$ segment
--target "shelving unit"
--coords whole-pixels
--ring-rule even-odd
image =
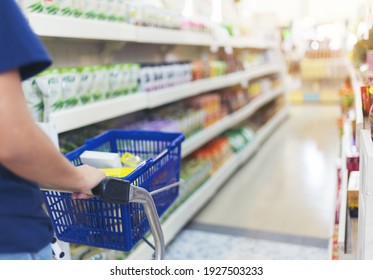
[[[346,161],[347,149],[352,146],[352,133],[351,126],[345,122],[344,127],[344,133],[342,138],[341,159],[342,166],[341,167],[341,184],[339,192],[339,198],[340,202],[338,211],[339,215],[338,232],[338,255],[339,259],[353,259],[352,255],[347,251],[348,243],[348,227],[347,223],[348,217],[347,194],[348,182],[348,171],[346,165]]]
[[[236,85],[242,83],[246,83],[251,80],[261,76],[269,75],[279,71],[280,68],[269,64],[256,67],[255,69],[234,73],[223,76],[199,80],[184,84],[156,91],[144,93],[137,93],[116,98],[106,100],[52,113],[50,119],[56,126],[57,132],[60,133],[75,129],[102,121],[121,116],[141,110],[155,108],[166,104],[184,99],[206,92]]]
[[[373,190],[372,184],[373,180],[373,145],[370,134],[370,131],[366,130],[361,130],[360,135],[360,178],[359,201],[358,233],[357,248],[357,259],[364,259],[373,260]]]
[[[169,244],[177,234],[186,224],[215,194],[224,184],[229,178],[233,176],[236,171],[242,165],[258,150],[265,139],[269,137],[272,132],[279,126],[281,122],[285,120],[288,115],[288,107],[286,106],[262,127],[256,134],[254,141],[247,146],[244,150],[237,154],[233,155],[230,159],[225,162],[223,166],[218,169],[211,178],[196,191],[192,195],[189,199],[178,208],[175,211],[162,225],[165,237],[165,243]],[[141,243],[131,252],[127,258],[128,260],[145,259],[150,258],[152,254],[152,250],[146,243]],[[152,242],[151,237],[150,240]]]
[[[149,44],[212,47],[229,47],[243,49],[274,50],[280,55],[279,46],[275,42],[259,40],[248,38],[243,39],[233,38],[222,40],[211,34],[180,30],[174,30],[144,27],[127,24],[41,14],[31,14],[27,15],[32,28],[41,37],[51,41],[70,39],[83,40],[85,46],[90,43],[113,42],[120,42],[120,46],[128,42],[134,43]],[[146,109],[151,109],[207,92],[237,85],[247,86],[252,80],[274,74],[283,77],[285,69],[280,60],[276,60],[241,71],[221,76],[199,80],[184,84],[151,92],[142,92],[106,100],[52,113],[49,120],[56,126],[57,133],[62,133]],[[167,244],[173,239],[178,232],[217,191],[229,177],[258,150],[263,142],[288,115],[287,101],[285,107],[263,126],[256,134],[255,140],[245,149],[239,153],[234,155],[199,189],[168,217],[163,226]],[[263,106],[281,96],[286,96],[287,88],[280,87],[264,93],[253,100],[247,105],[194,135],[183,143],[181,154],[185,157],[223,132],[253,115]],[[151,252],[146,245],[141,243],[131,254],[129,258],[138,258],[143,259],[151,256]]]

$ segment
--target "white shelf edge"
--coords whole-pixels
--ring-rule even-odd
[[[136,30],[132,25],[124,23],[119,23],[96,20],[90,20],[77,18],[42,14],[32,13],[28,13],[27,16],[30,24],[35,33],[40,36],[45,37],[70,38],[83,39],[102,40],[125,41],[136,41],[137,37]]]
[[[341,186],[339,191],[340,203],[339,213],[338,236],[338,249],[339,253],[344,252],[345,248],[346,230],[347,206],[347,195],[348,175],[348,171],[346,165],[346,152],[349,145],[351,145],[351,141],[349,138],[349,134],[351,134],[351,127],[346,123],[344,126],[344,133],[342,137],[342,142],[341,153],[342,151],[341,159],[342,163],[341,170]]]
[[[197,95],[201,93],[235,85],[243,81],[247,80],[246,73],[240,70],[239,72],[227,74],[227,75],[209,78],[193,81],[189,83],[176,86],[148,93],[148,107],[153,108],[173,102]]]
[[[281,88],[266,93],[259,97],[255,99],[242,108],[218,121],[218,122],[204,129],[184,142],[182,145],[182,157],[185,157],[203,145],[231,127],[240,123],[253,114],[262,106],[284,93],[283,89]]]
[[[125,23],[80,18],[51,15],[40,13],[26,13],[30,24],[36,34],[43,37],[70,38],[81,39],[121,41],[143,43],[168,44],[205,46],[209,47],[217,43],[212,34],[194,31],[184,30],[177,30],[147,27],[138,26]],[[228,45],[234,48],[248,48],[263,49],[274,48],[277,46],[272,42],[268,42],[253,38],[233,38],[225,42],[218,43],[218,47],[224,47]]]
[[[232,176],[237,169],[260,147],[260,143],[268,136],[272,129],[276,127],[288,114],[288,108],[286,107],[281,111],[279,112],[260,129],[256,135],[253,142],[241,152],[234,155],[216,171],[210,179],[197,190],[180,206],[171,215],[162,225],[162,227],[165,237],[165,242],[166,246],[173,240],[178,233],[186,224],[205,204],[208,200],[212,198],[225,181]],[[128,255],[127,260],[137,260],[150,258],[152,251],[147,244],[142,243]]]
[[[134,94],[126,95],[124,96],[105,100],[80,106],[75,108],[68,109],[57,112],[51,113],[50,121],[56,125],[57,133],[61,133],[88,125],[114,118],[140,110],[146,109],[146,94],[142,93],[136,93]]]

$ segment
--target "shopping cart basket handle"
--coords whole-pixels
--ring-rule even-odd
[[[111,177],[106,177],[101,181],[99,185],[92,189],[92,193],[96,196],[107,202],[113,203],[124,204],[128,204],[130,201],[130,191],[131,185],[129,181],[123,180],[117,178]]]

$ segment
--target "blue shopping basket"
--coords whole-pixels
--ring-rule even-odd
[[[46,206],[53,223],[57,238],[66,242],[124,251],[130,251],[149,230],[149,224],[142,205],[137,203],[121,204],[106,202],[98,197],[87,199],[72,199],[71,194],[53,191],[44,191]],[[122,179],[127,181],[131,184],[145,189],[149,193],[173,184],[179,182],[181,159],[181,144],[184,139],[184,135],[180,133],[169,133],[146,131],[110,130],[94,138],[87,140],[83,146],[67,154],[66,157],[76,166],[82,165],[80,155],[85,151],[97,151],[117,153],[121,155],[128,152],[146,160],[130,174]],[[153,198],[159,216],[161,216],[178,196],[178,187],[174,187],[155,194]]]

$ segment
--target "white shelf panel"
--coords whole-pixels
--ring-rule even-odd
[[[99,20],[86,19],[34,13],[28,13],[27,16],[31,26],[36,34],[43,37],[69,38],[98,40],[121,41],[144,43],[164,44],[191,45],[205,46],[209,47],[217,43],[212,34],[200,32],[184,30],[176,30],[137,26],[125,23],[111,22]],[[234,38],[224,42],[218,43],[219,48],[228,45],[237,48],[251,48],[264,49],[277,47],[274,43],[265,41],[246,38]]]
[[[137,26],[136,29],[137,37],[136,41],[143,43],[168,44],[191,45],[210,46],[212,42],[212,38],[210,34],[199,32],[164,29],[147,27],[143,27]]]
[[[348,171],[346,165],[346,154],[347,150],[351,145],[351,136],[352,132],[351,130],[351,126],[346,122],[343,129],[344,133],[342,137],[342,144],[341,153],[342,151],[341,160],[342,164],[341,169],[341,186],[339,191],[340,203],[339,213],[338,236],[338,250],[340,253],[344,253],[345,249],[346,232],[347,204],[347,195],[348,175]]]
[[[118,23],[95,20],[90,20],[68,17],[41,14],[29,13],[28,16],[29,22],[32,28],[37,35],[44,37],[70,38],[83,39],[102,40],[125,41],[136,41],[137,38],[136,29],[131,25],[123,23]]]
[[[362,259],[373,260],[373,185],[372,186],[373,179],[373,145],[370,133],[370,130],[363,130],[360,131],[361,135],[360,158],[360,169],[359,167],[360,175],[359,203],[358,224],[357,258]]]
[[[220,167],[208,181],[190,196],[191,197],[175,210],[175,212],[161,225],[165,236],[165,244],[168,245],[175,237],[178,233],[188,222],[216,193],[219,189],[247,159],[251,157],[260,146],[261,142],[268,137],[271,132],[283,121],[288,114],[288,108],[286,107],[278,113],[259,130],[253,142],[248,147],[238,154],[234,155],[221,167]],[[137,260],[150,258],[152,251],[147,244],[142,243],[126,258],[130,260]]]
[[[146,108],[146,94],[142,93],[133,94],[110,99],[77,107],[56,112],[51,114],[50,121],[56,125],[57,133],[61,133],[78,128],[127,114],[141,110]]]
[[[219,135],[231,127],[238,124],[246,119],[257,111],[260,107],[274,99],[284,93],[283,89],[278,89],[262,95],[257,98],[244,107],[237,111],[232,114],[225,117],[214,124],[204,129],[184,142],[182,146],[182,156],[184,157],[190,154],[194,151]]]

